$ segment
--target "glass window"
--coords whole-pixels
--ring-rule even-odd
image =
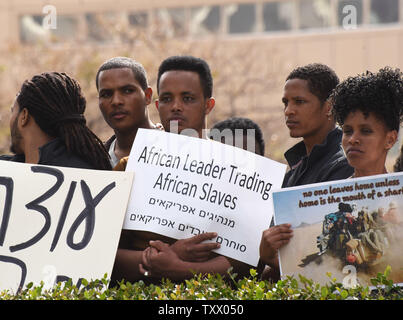
[[[221,19],[220,12],[220,6],[204,6],[202,7],[191,8],[190,32],[194,35],[203,35],[213,33],[219,33]]]
[[[293,11],[294,13],[293,6],[293,1],[284,1],[280,2],[271,2],[263,4],[263,9],[264,31],[275,31],[288,30],[292,29]]]
[[[112,26],[110,20],[112,17],[112,13],[108,14],[109,13],[101,14],[89,13],[84,17],[86,17],[87,29],[87,36],[89,40],[99,42],[111,41],[113,37],[111,29]]]
[[[228,31],[233,34],[236,33],[243,33],[254,32],[256,29],[256,15],[255,4],[241,4],[239,5],[235,5],[227,6],[226,9],[228,14],[229,20],[229,27]]]
[[[398,22],[399,16],[399,0],[371,0],[371,11],[370,22],[375,24],[382,23],[391,23]]]
[[[78,30],[78,21],[76,17],[64,15],[58,15],[54,26],[46,27],[43,25],[44,21],[44,16],[38,15],[25,15],[20,18],[19,22],[20,26],[20,38],[22,42],[29,43],[34,43],[38,41],[65,41],[69,39],[73,39],[76,37]]]
[[[148,23],[148,14],[146,13],[129,13],[128,18],[129,24],[134,27],[139,27],[143,28],[147,27]]]
[[[363,20],[363,5],[362,0],[339,0],[338,7],[338,26],[342,26],[347,23],[348,24],[355,23],[358,25],[362,24]]]
[[[300,27],[300,29],[319,28],[325,28],[330,26],[331,16],[331,4],[330,0],[300,0],[299,3]]]
[[[186,22],[185,9],[181,8],[165,9],[159,9],[155,11],[155,17],[154,21],[157,28],[158,32],[161,36],[176,37],[180,37],[186,35]]]

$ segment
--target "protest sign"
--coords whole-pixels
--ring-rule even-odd
[[[153,130],[139,130],[133,145],[126,170],[134,171],[134,179],[132,191],[124,224],[124,229],[149,231],[177,239],[187,238],[205,232],[217,232],[218,236],[214,241],[221,243],[221,248],[216,252],[255,266],[259,259],[259,245],[263,229],[269,227],[272,216],[271,193],[273,188],[280,188],[286,169],[285,165],[244,150],[213,141]]]
[[[370,279],[375,278],[378,272],[384,272],[389,264],[392,270],[390,276],[395,283],[403,283],[403,258],[402,254],[403,240],[403,173],[394,173],[308,185],[273,192],[273,199],[276,224],[288,223],[292,225],[294,235],[290,242],[280,250],[281,275],[294,275],[299,274],[324,284],[330,281],[328,273],[346,286],[353,287],[358,284],[371,286]]]
[[[43,280],[45,289],[51,288],[55,282],[71,279],[74,284],[79,284],[82,278],[89,280],[103,278],[106,272],[110,278],[126,210],[133,178],[132,173],[91,170],[35,165],[5,161],[0,161],[0,290],[6,289],[16,292],[30,282],[38,285]]]

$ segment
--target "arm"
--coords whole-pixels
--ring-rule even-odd
[[[132,250],[126,249],[118,249],[117,252],[113,269],[111,279],[112,277],[112,281],[120,281],[124,279],[130,282],[134,282],[144,278],[144,274],[139,271],[139,264],[141,263],[143,251]]]
[[[283,246],[289,242],[293,235],[293,232],[290,224],[284,224],[272,227],[271,227],[263,232],[259,250],[261,260],[267,265],[278,272],[279,271],[278,250]]]
[[[168,278],[172,280],[180,281],[191,278],[195,274],[220,273],[218,274],[226,275],[228,270],[231,266],[230,260],[223,256],[218,256],[202,262],[190,262],[180,259],[173,249],[169,245],[159,241],[150,241],[151,246],[144,251],[143,255],[143,259],[139,269],[141,273],[148,272],[148,275],[154,278]]]

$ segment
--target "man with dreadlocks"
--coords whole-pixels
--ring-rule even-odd
[[[11,151],[16,155],[12,157],[3,156],[2,159],[27,163],[89,169],[111,170],[108,154],[101,141],[86,125],[84,114],[86,102],[78,82],[64,73],[46,72],[35,76],[30,80],[24,82],[14,102],[10,121],[11,141]]]

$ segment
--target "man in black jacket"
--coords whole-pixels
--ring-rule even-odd
[[[316,63],[297,68],[290,73],[286,80],[283,96],[284,112],[286,124],[289,129],[291,137],[304,139],[284,153],[291,169],[286,173],[283,183],[283,188],[348,178],[353,174],[353,168],[348,165],[341,144],[342,132],[335,124],[335,120],[332,114],[331,105],[328,99],[332,91],[339,83],[339,79],[333,70],[325,65]],[[275,271],[276,276],[279,276],[277,250],[284,245],[288,243],[292,236],[291,226],[287,223],[269,228],[263,232],[260,248],[261,259]]]
[[[86,102],[78,82],[64,73],[49,72],[36,75],[30,80],[25,81],[13,104],[10,121],[11,141],[11,151],[16,154],[12,156],[2,156],[0,160],[5,160],[37,164],[92,169],[111,169],[107,152],[99,138],[86,126],[86,120],[84,116]]]

